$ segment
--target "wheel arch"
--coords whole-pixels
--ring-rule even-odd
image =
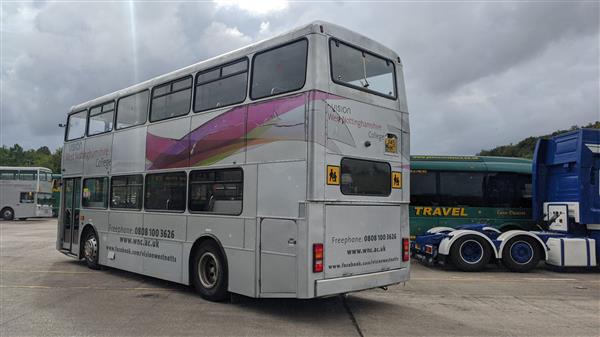
[[[534,238],[538,243],[544,254],[544,260],[547,260],[548,256],[547,246],[538,236],[530,232],[522,230],[514,230],[505,232],[500,235],[497,240],[501,242],[498,250],[499,256],[502,256],[503,249],[505,248],[507,242],[512,239],[519,236],[526,236]]]
[[[211,241],[215,242],[221,253],[224,259],[225,269],[228,271],[228,260],[226,252],[221,242],[215,235],[208,233],[204,233],[196,239],[193,243],[191,247],[188,255],[187,276],[187,280],[181,280],[188,285],[192,285],[191,279],[192,265],[193,260],[192,258],[194,251],[200,247],[204,242]],[[228,272],[227,275],[229,278],[230,273]],[[229,280],[227,280],[227,281],[229,285]]]
[[[455,228],[449,227],[440,226],[436,227],[433,227],[427,230],[426,234],[434,234],[439,233],[445,231],[450,231],[450,232],[455,230]]]
[[[491,239],[485,235],[477,231],[469,230],[456,230],[450,233],[449,232],[449,237],[443,239],[438,250],[440,254],[449,255],[452,246],[456,240],[467,235],[475,235],[483,238],[489,245],[492,250],[493,256],[495,259],[500,257],[498,250]]]
[[[503,233],[510,231],[516,230],[520,230],[524,231],[525,229],[523,226],[517,223],[511,222],[506,222],[508,223],[503,223],[497,226],[494,227],[496,227]]]

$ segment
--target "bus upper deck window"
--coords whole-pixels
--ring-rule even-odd
[[[67,132],[66,140],[73,140],[81,138],[85,135],[87,112],[85,109],[76,113],[69,115],[67,125],[67,129],[66,134]]]
[[[149,90],[145,90],[122,98],[118,99],[116,123],[116,129],[120,129],[142,124],[146,123],[149,99]]]
[[[253,59],[253,66],[251,92],[250,95],[252,99],[256,99],[271,96],[300,89],[304,86],[306,75],[307,57],[308,43],[306,39],[302,39],[283,46],[272,49],[256,54]]]

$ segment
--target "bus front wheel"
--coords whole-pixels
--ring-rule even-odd
[[[194,288],[201,297],[211,301],[222,301],[226,299],[228,295],[227,289],[228,285],[227,267],[222,253],[217,244],[213,241],[204,241],[196,250],[193,256],[191,277]]]
[[[99,246],[97,234],[94,230],[88,230],[85,235],[85,238],[83,250],[83,256],[88,267],[92,269],[101,269],[98,261],[98,248]]]
[[[4,208],[1,213],[2,213],[2,218],[7,221],[13,220],[14,218],[14,212],[12,208],[8,207],[6,208]]]

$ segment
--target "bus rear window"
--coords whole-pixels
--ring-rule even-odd
[[[393,61],[380,57],[368,52],[332,39],[330,43],[331,73],[333,81],[340,84],[395,99],[396,98],[395,69]]]
[[[341,160],[341,194],[350,195],[385,196],[389,196],[391,192],[391,169],[389,163],[347,158]]]

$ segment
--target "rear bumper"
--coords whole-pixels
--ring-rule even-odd
[[[321,280],[316,280],[315,292],[315,296],[318,297],[335,294],[357,291],[386,286],[407,281],[409,278],[409,268],[398,269],[360,275]]]

